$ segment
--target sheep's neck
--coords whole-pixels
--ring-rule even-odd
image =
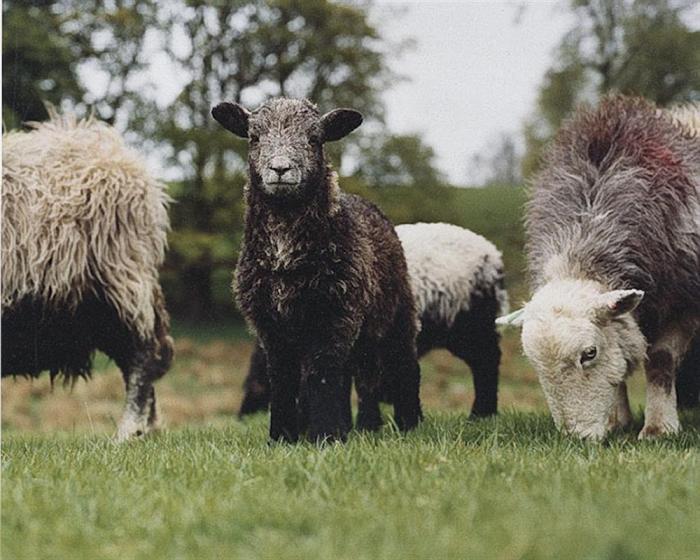
[[[298,204],[284,205],[269,201],[261,197],[250,197],[248,208],[248,215],[246,219],[246,242],[249,248],[256,247],[258,253],[269,269],[279,272],[296,270],[310,262],[323,251],[323,247],[327,240],[337,205],[337,188],[334,175],[329,169],[323,179],[325,184],[318,186],[313,197]]]

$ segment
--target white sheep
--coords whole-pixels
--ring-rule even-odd
[[[174,348],[168,332],[169,320],[158,279],[158,267],[163,261],[169,222],[167,212],[168,197],[163,184],[151,178],[141,157],[128,147],[113,128],[91,117],[83,120],[51,110],[48,122],[31,124],[31,131],[3,134],[2,253],[2,375],[37,376],[45,370],[68,379],[90,375],[93,352],[98,348],[114,359],[123,372],[127,393],[126,408],[118,428],[118,440],[145,433],[154,427],[157,419],[153,381],[163,375],[169,366]]]

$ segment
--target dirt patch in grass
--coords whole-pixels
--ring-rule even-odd
[[[191,425],[225,425],[234,421],[242,396],[242,387],[253,346],[251,341],[239,337],[200,340],[193,336],[180,336],[176,341],[176,358],[170,372],[155,384],[163,428]],[[58,430],[83,432],[108,433],[114,430],[122,412],[124,392],[121,374],[115,365],[99,355],[93,377],[90,381],[78,380],[71,387],[57,381],[52,388],[48,375],[33,380],[5,378],[2,382],[2,427],[9,431],[50,432]],[[469,367],[446,351],[438,350],[430,353],[421,361],[422,377],[421,397],[426,411],[442,410],[468,413],[473,400],[473,387]],[[518,332],[505,332],[501,345],[503,353],[498,404],[502,410],[513,409],[525,411],[545,410],[546,406],[535,375],[520,351]]]

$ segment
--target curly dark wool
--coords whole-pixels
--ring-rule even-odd
[[[353,374],[360,397],[359,428],[377,428],[376,420],[363,412],[374,408],[372,391],[385,375],[398,395],[394,408],[396,423],[402,430],[413,428],[421,418],[419,398],[419,369],[415,352],[416,318],[402,248],[391,224],[377,207],[356,196],[342,193],[324,157],[323,142],[342,138],[362,121],[355,111],[339,109],[321,117],[315,107],[306,100],[275,99],[251,113],[236,105],[225,102],[212,111],[217,120],[236,135],[249,137],[249,184],[245,193],[247,203],[244,240],[235,275],[235,293],[239,306],[264,347],[271,387],[271,440],[295,441],[308,426],[308,437],[314,441],[345,439],[351,427],[349,395]]]

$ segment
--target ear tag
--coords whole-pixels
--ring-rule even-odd
[[[497,318],[495,322],[498,325],[518,325],[522,323],[522,319],[521,318],[524,313],[525,309],[521,308],[507,315]]]

